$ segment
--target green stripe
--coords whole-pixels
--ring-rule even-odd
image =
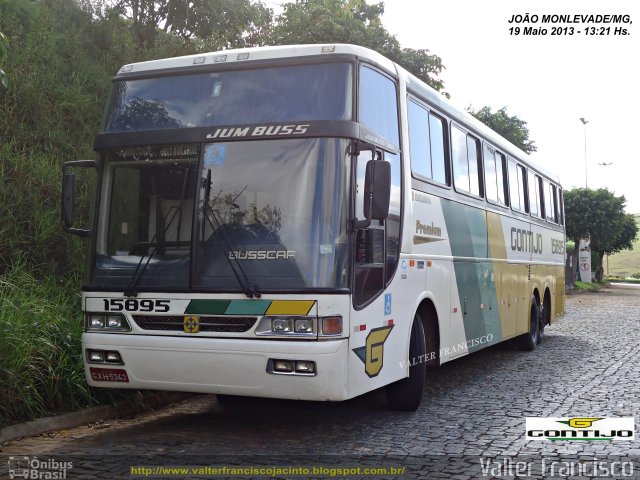
[[[454,260],[454,270],[459,296],[459,304],[462,311],[466,339],[472,341],[490,333],[494,335],[491,344],[501,341],[502,335],[495,282],[493,278],[493,266],[491,261],[476,261],[475,258],[487,258],[488,254],[487,230],[485,214],[483,210],[442,199],[442,206],[453,257],[467,257],[471,260]],[[488,346],[488,344],[470,346],[468,351],[472,352]],[[479,308],[481,304],[485,305],[484,309]]]
[[[224,315],[230,303],[230,300],[218,300],[196,299],[190,302],[185,312],[187,314],[201,314]]]
[[[225,313],[228,315],[264,315],[271,304],[271,300],[232,300]]]

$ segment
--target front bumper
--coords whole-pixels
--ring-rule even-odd
[[[122,334],[82,333],[83,356],[85,354],[85,374],[89,385],[96,387],[164,390],[320,401],[336,401],[349,399],[347,383],[348,338],[326,341],[300,341],[251,339],[138,335]],[[310,360],[315,362],[317,374],[313,376],[286,375],[267,373],[267,363],[270,358],[292,360]],[[119,351],[125,365],[90,364],[86,362],[86,349]],[[93,380],[90,372],[90,368],[126,369],[128,382],[98,381]]]

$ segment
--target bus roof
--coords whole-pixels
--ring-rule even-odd
[[[558,176],[547,171],[532,161],[529,155],[498,134],[464,110],[457,107],[434,89],[403,68],[377,52],[361,46],[346,44],[305,44],[301,45],[271,46],[234,49],[127,64],[120,68],[115,78],[129,77],[138,74],[146,75],[155,72],[161,73],[168,70],[195,69],[215,65],[241,64],[247,62],[327,55],[348,55],[364,59],[377,64],[396,76],[403,78],[406,82],[408,90],[417,95],[441,112],[462,125],[473,130],[496,147],[515,158],[524,162],[529,166],[560,185]]]
[[[223,65],[234,63],[244,63],[250,61],[270,60],[335,54],[349,55],[366,58],[395,73],[396,68],[394,63],[382,55],[370,49],[354,45],[344,44],[308,44],[306,45],[297,45],[258,47],[235,49],[141,62],[125,65],[119,70],[118,75],[139,73],[201,66],[204,67],[216,64]]]

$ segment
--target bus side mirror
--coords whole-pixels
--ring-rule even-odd
[[[92,160],[80,160],[78,161],[71,161],[63,163],[62,196],[62,226],[64,231],[68,233],[80,236],[89,236],[90,230],[73,227],[75,220],[75,213],[77,200],[76,177],[75,173],[68,172],[69,168],[77,167],[84,168],[88,167],[92,168],[96,168],[96,162]]]
[[[383,220],[388,217],[390,202],[391,176],[391,166],[388,161],[370,160],[366,166],[364,200],[364,213],[366,218],[370,220]]]

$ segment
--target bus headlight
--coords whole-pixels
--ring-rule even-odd
[[[294,320],[294,331],[297,333],[314,333],[314,320],[310,318],[302,318]]]
[[[316,322],[316,317],[275,317],[265,316],[260,321],[255,331],[256,335],[273,336],[300,337],[317,337]]]
[[[271,322],[272,329],[273,333],[288,333],[292,331],[291,326],[291,319],[281,318],[274,318]]]
[[[85,330],[92,332],[127,332],[131,331],[131,327],[123,314],[115,313],[87,313],[85,319]]]

